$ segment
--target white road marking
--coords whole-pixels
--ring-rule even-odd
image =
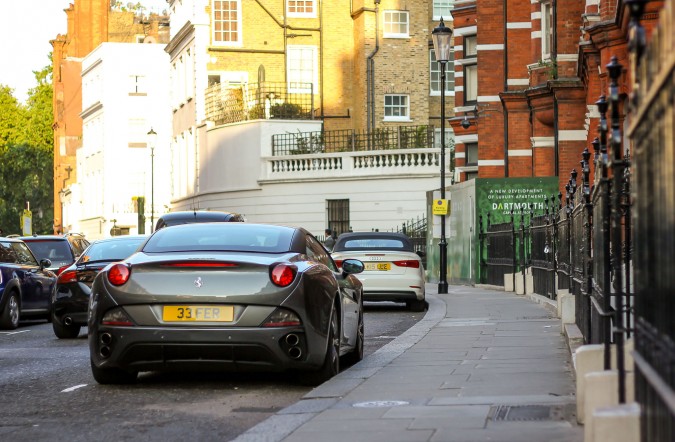
[[[31,330],[23,330],[19,331],[3,332],[0,332],[0,334],[11,335],[22,333],[28,332]]]
[[[62,393],[65,392],[71,392],[77,389],[87,386],[87,384],[79,384],[81,385],[72,386],[74,387],[67,388],[61,391]]]

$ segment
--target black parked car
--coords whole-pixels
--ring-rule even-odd
[[[180,211],[164,214],[157,220],[155,231],[165,227],[184,224],[210,222],[244,222],[245,220],[243,215],[236,213],[217,211]]]
[[[56,275],[47,269],[52,263],[47,259],[37,260],[25,243],[18,239],[2,237],[0,241],[0,329],[17,329],[20,319],[27,317],[40,317],[49,318],[49,308],[50,298],[56,286]]]
[[[59,274],[56,291],[52,300],[52,324],[55,335],[59,338],[74,338],[78,336],[82,326],[87,324],[87,312],[91,286],[95,277],[104,267],[113,262],[120,261],[131,255],[143,244],[148,237],[141,235],[133,236],[120,236],[94,241],[84,252],[75,263],[65,269]]]
[[[37,235],[20,237],[20,239],[26,243],[38,260],[49,259],[52,263],[48,268],[58,275],[64,268],[72,264],[83,252],[89,245],[89,241],[85,239],[83,235],[74,233],[70,233],[63,235]]]

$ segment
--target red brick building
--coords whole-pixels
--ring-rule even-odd
[[[455,117],[450,120],[456,136],[456,164],[460,182],[476,177],[522,177],[559,176],[561,191],[568,180],[570,171],[578,167],[582,151],[596,138],[599,115],[595,101],[607,91],[608,79],[605,66],[614,55],[624,67],[621,89],[627,99],[632,81],[626,73],[629,66],[627,40],[629,15],[624,0],[530,0],[529,4],[515,0],[466,0],[456,2],[453,10],[455,45]],[[663,1],[648,2],[642,22],[649,35]]]

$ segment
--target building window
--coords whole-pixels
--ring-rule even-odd
[[[139,75],[130,75],[130,80],[129,95],[147,95],[146,82],[145,76]]]
[[[470,65],[464,65],[464,104],[466,105],[475,104],[477,100],[477,64],[472,64]]]
[[[327,226],[336,236],[350,231],[349,204],[349,199],[340,199],[338,200],[326,200],[327,220]]]
[[[316,17],[315,0],[288,0],[287,7],[287,13],[289,17]]]
[[[465,166],[478,166],[478,143],[473,143],[465,143],[465,160],[466,158]]]
[[[409,37],[409,16],[407,11],[384,11],[384,38],[405,38]]]
[[[317,51],[315,46],[288,46],[287,53],[287,63],[288,93],[310,93],[317,90],[316,86],[317,82]]]
[[[384,121],[410,121],[409,106],[409,99],[408,95],[396,95],[393,94],[384,96]]]
[[[237,45],[241,43],[241,7],[240,0],[214,0],[212,13],[213,33],[213,40],[214,44],[229,45]]]
[[[435,52],[433,49],[429,51],[430,55],[430,87],[431,95],[440,95],[441,70],[440,65],[435,58]],[[445,87],[445,93],[454,93],[454,52],[450,52],[451,59],[446,63],[445,72],[446,76]]]
[[[463,41],[463,58],[467,59],[468,58],[477,58],[477,35],[472,35],[470,36],[464,36]]]
[[[450,128],[446,127],[445,130],[445,144],[446,148],[451,148],[454,152],[454,133],[451,127]],[[434,148],[441,148],[441,132],[440,128],[436,128],[434,132]]]
[[[147,147],[147,138],[148,126],[146,120],[143,118],[129,118],[128,123],[128,147],[137,148],[142,148]]]
[[[454,7],[453,4],[455,0],[433,0],[433,20],[440,20],[441,17],[445,20],[449,20],[452,19],[451,11]]]
[[[465,172],[466,176],[466,181],[468,181],[472,180],[476,178],[478,178],[478,172]]]
[[[552,6],[550,2],[541,2],[541,37],[542,59],[545,60],[550,59],[553,35],[552,32]]]

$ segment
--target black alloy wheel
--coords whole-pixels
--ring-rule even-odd
[[[308,385],[318,385],[330,379],[339,373],[340,365],[340,335],[338,319],[338,310],[334,305],[331,311],[331,318],[328,331],[327,349],[322,367],[316,371],[304,374],[302,378]]]
[[[365,338],[364,329],[364,316],[363,309],[362,300],[360,300],[359,305],[359,315],[357,333],[357,339],[354,350],[343,357],[343,361],[348,365],[353,365],[362,360],[364,356],[364,342]]]
[[[17,328],[19,324],[20,314],[20,303],[18,294],[16,291],[12,291],[9,296],[2,312],[0,316],[0,328],[5,329],[13,330]]]
[[[58,320],[52,312],[51,318],[54,334],[60,339],[73,339],[78,337],[81,329],[81,326],[73,324],[67,325]]]
[[[137,378],[137,372],[129,371],[118,368],[107,368],[105,369],[96,367],[95,363],[91,359],[90,361],[93,378],[100,384],[130,384],[136,382]]]
[[[415,312],[423,312],[426,308],[426,302],[423,298],[422,300],[411,300],[406,302],[407,307],[412,311]]]

